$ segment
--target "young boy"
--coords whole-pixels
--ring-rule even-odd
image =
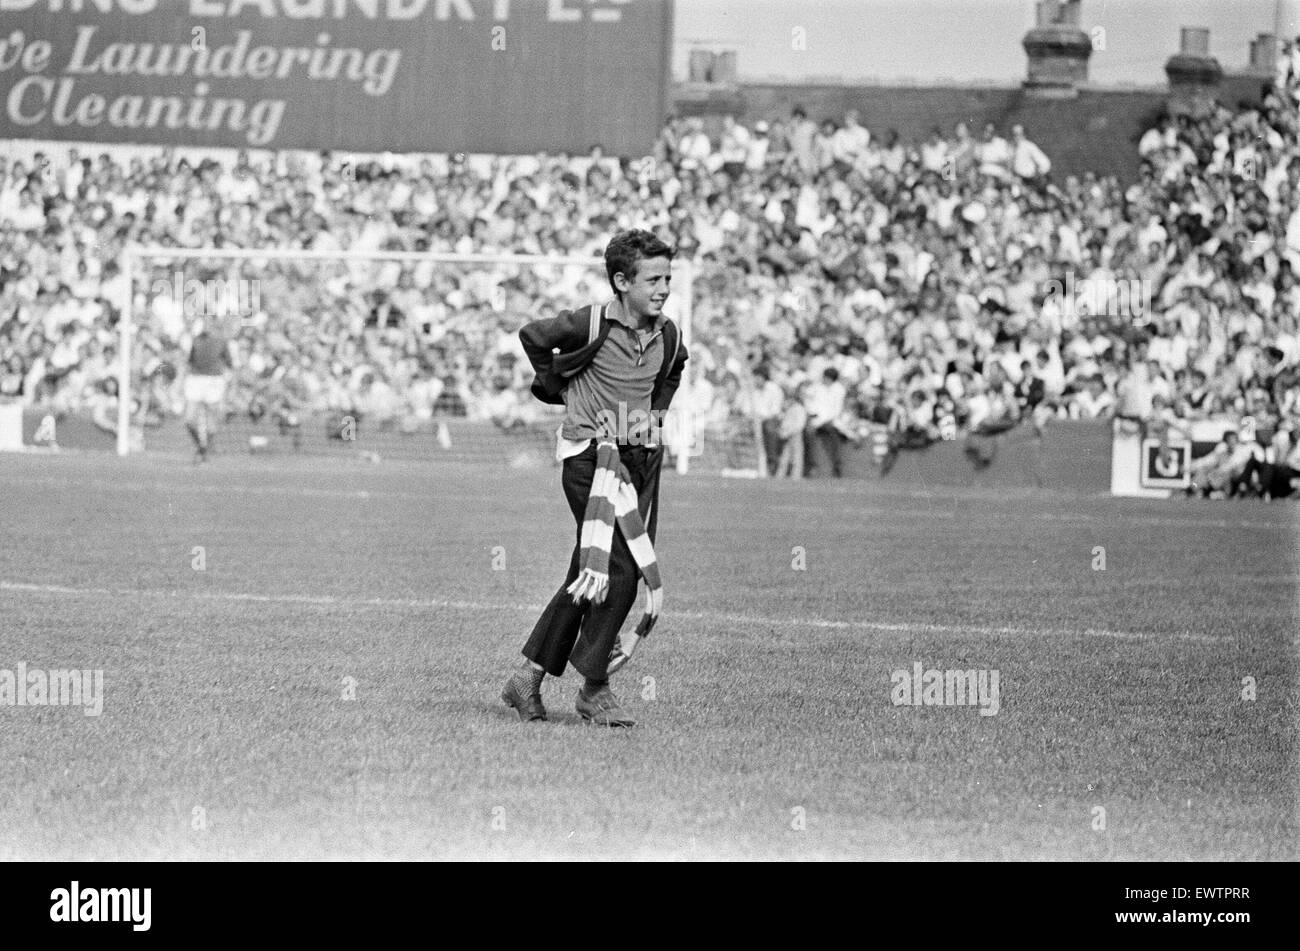
[[[526,721],[547,719],[539,691],[545,675],[560,676],[569,662],[585,677],[575,705],[583,720],[612,727],[635,725],[609,687],[608,677],[626,663],[658,614],[656,599],[634,634],[618,635],[635,599],[639,575],[646,580],[648,595],[657,599],[659,587],[652,546],[658,514],[658,482],[664,451],[658,440],[659,426],[624,425],[625,421],[662,419],[679,385],[687,354],[676,325],[662,314],[670,289],[672,249],[647,231],[633,230],[616,235],[605,250],[606,273],[616,299],[605,304],[583,307],[525,325],[519,336],[536,375],[531,391],[541,400],[566,406],[556,454],[563,461],[562,488],[577,524],[577,540],[565,580],[539,618],[522,652],[525,660],[507,682],[501,698]]]

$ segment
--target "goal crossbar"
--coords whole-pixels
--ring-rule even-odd
[[[118,412],[117,455],[126,457],[130,450],[130,426],[132,338],[135,330],[135,305],[134,284],[136,263],[152,260],[186,259],[383,261],[464,264],[513,264],[531,266],[577,266],[602,268],[604,258],[592,256],[555,256],[526,254],[292,249],[194,248],[130,245],[122,253],[121,267],[128,289],[123,313],[119,323]],[[689,348],[692,338],[692,312],[694,269],[688,261],[674,261],[673,268],[680,280],[675,293],[683,344]],[[689,452],[677,453],[676,469],[683,474],[687,471]],[[683,381],[688,387],[692,369],[688,360]]]

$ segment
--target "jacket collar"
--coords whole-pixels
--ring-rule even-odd
[[[638,329],[627,320],[622,313],[617,300],[613,300],[604,305],[604,316],[612,322],[619,324],[633,330]],[[662,311],[648,329],[654,332],[662,331],[667,318]]]

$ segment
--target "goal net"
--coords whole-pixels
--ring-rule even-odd
[[[524,323],[611,296],[601,258],[413,252],[131,247],[120,264],[133,291],[121,320],[117,390],[129,398],[115,400],[117,449],[120,456],[145,449],[184,449],[188,443],[183,423],[188,354],[195,334],[206,326],[231,344],[232,364],[214,439],[217,452],[358,454],[371,458],[440,456],[526,465],[548,465],[563,408],[543,405],[529,394],[532,373],[517,338]],[[664,435],[676,468],[684,473],[694,460],[726,465],[745,455],[726,448],[738,424],[692,405],[692,367],[690,361]],[[674,262],[674,290],[665,309],[681,328],[684,345],[691,345],[693,271],[688,262]]]

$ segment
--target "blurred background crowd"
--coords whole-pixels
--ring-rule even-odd
[[[352,157],[304,152],[202,159],[161,149],[0,157],[0,396],[61,413],[87,412],[112,425],[118,340],[114,329],[130,290],[117,262],[126,243],[181,247],[599,255],[612,232],[629,226],[653,229],[696,265],[691,385],[679,397],[700,428],[751,425],[761,435],[770,471],[800,477],[819,441],[834,470],[844,441],[879,435],[883,463],[909,447],[1064,419],[1116,417],[1161,430],[1218,418],[1254,432],[1249,461],[1237,450],[1234,472],[1259,464],[1300,466],[1294,433],[1300,414],[1300,97],[1300,55],[1289,44],[1263,109],[1164,119],[1136,144],[1143,161],[1140,180],[1126,187],[1107,177],[1053,177],[1049,157],[1018,128],[934,129],[923,141],[907,142],[854,113],[817,124],[797,109],[783,121],[746,126],[729,119],[712,137],[698,119],[668,121],[651,157],[626,161],[602,155]],[[349,412],[378,425],[413,431],[442,415],[489,419],[506,428],[530,424],[545,410],[526,393],[531,376],[514,332],[524,321],[609,295],[602,274],[585,267],[284,260],[236,263],[202,258],[157,264],[134,278],[141,416],[154,420],[181,410],[177,375],[196,325],[183,288],[190,281],[248,281],[255,291],[205,314],[232,343],[231,412],[250,416]]]

